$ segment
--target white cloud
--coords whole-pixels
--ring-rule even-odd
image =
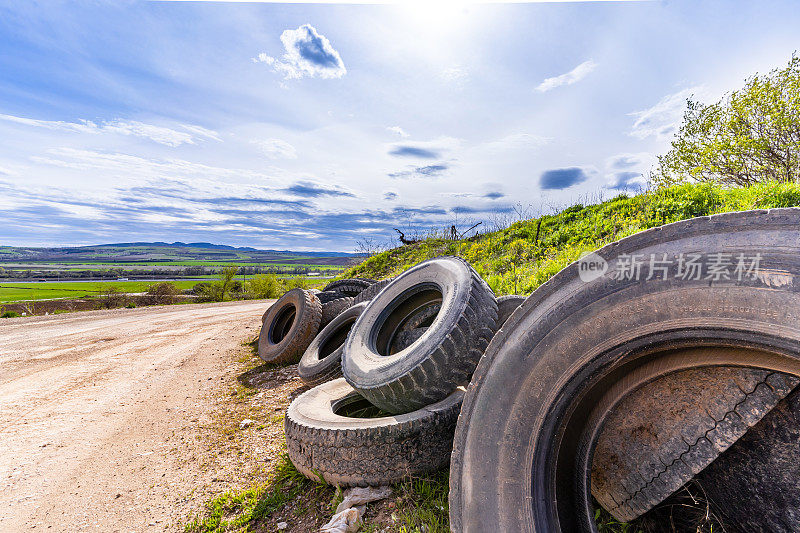
[[[132,120],[115,119],[110,121],[98,122],[83,120],[76,122],[39,120],[3,114],[0,114],[0,119],[9,122],[56,131],[89,134],[102,134],[106,133],[133,136],[150,140],[163,145],[174,147],[184,144],[194,144],[204,138],[208,138],[221,141],[216,132],[194,125],[178,125],[183,131]]]
[[[401,137],[405,138],[409,137],[409,134],[403,130],[400,126],[389,126],[391,127],[387,127],[387,130]]]
[[[607,184],[603,187],[610,189],[635,191],[646,187],[646,176],[648,172],[655,164],[657,160],[652,154],[644,152],[639,153],[621,153],[608,158],[605,163]]]
[[[250,141],[257,146],[262,153],[271,159],[297,159],[297,154],[296,149],[289,143],[280,139],[272,138],[271,139]]]
[[[263,53],[258,54],[252,61],[256,63],[264,63],[272,67],[274,71],[280,73],[287,79],[297,79],[305,77],[340,78],[344,76],[347,71],[339,53],[332,46],[329,40],[308,23],[294,30],[285,30],[280,38],[285,50],[281,60]]]
[[[598,66],[593,60],[587,60],[579,65],[569,72],[558,76],[545,79],[536,89],[538,91],[543,93],[558,87],[566,85],[571,85],[581,80],[594,70]]]
[[[677,131],[686,108],[686,100],[705,90],[699,86],[682,90],[664,97],[652,107],[638,112],[631,113],[636,119],[630,134],[637,138],[642,139],[652,136],[661,139],[671,136]]]

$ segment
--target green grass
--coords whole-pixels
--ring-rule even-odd
[[[289,517],[288,513],[297,516],[314,509],[324,508],[328,514],[317,518],[326,519],[333,515],[336,507],[342,500],[342,491],[334,487],[307,479],[296,470],[285,453],[280,459],[274,472],[267,482],[236,491],[228,491],[207,502],[203,510],[189,521],[184,527],[184,533],[208,533],[245,532],[260,530],[259,525],[280,511],[279,517]],[[392,524],[370,522],[368,514],[360,531],[370,533],[385,531],[400,533],[449,533],[448,502],[448,471],[444,470],[423,478],[417,478],[393,485],[393,494],[389,501],[395,502]],[[608,529],[603,533],[612,533]]]
[[[112,287],[122,292],[145,292],[152,282],[148,281],[131,281],[125,282],[109,281],[107,282],[54,282],[32,283],[0,283],[0,303],[8,303],[18,301],[51,299],[60,298],[79,298],[85,296],[96,296]],[[198,281],[182,280],[173,282],[180,289],[188,289],[193,287]]]
[[[689,218],[734,211],[764,208],[800,206],[800,184],[767,183],[744,188],[728,188],[706,184],[684,184],[630,197],[623,194],[602,203],[587,206],[575,205],[556,214],[517,222],[504,229],[465,240],[428,239],[372,256],[361,264],[346,271],[342,277],[367,277],[379,279],[397,275],[412,266],[424,260],[443,255],[461,256],[471,263],[497,294],[529,294],[563,268],[580,258],[581,254],[646,229]]]
[[[233,531],[249,531],[259,521],[267,518],[273,513],[279,510],[287,503],[303,494],[308,495],[313,492],[321,494],[326,492],[328,486],[310,481],[297,471],[285,454],[281,458],[275,471],[270,480],[263,484],[254,486],[240,491],[231,491],[221,494],[207,503],[204,510],[184,527],[184,533],[219,533]]]

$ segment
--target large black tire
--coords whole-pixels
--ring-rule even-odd
[[[298,288],[289,291],[273,304],[264,316],[258,344],[258,354],[266,363],[290,363],[298,361],[319,330],[322,313],[322,307],[318,298],[310,292]]]
[[[486,347],[496,331],[497,305],[492,291],[467,262],[457,257],[441,257],[420,263],[397,278],[373,299],[359,318],[345,344],[343,354],[343,373],[346,380],[368,400],[385,411],[396,413],[410,412],[443,399],[460,385],[466,385]],[[400,352],[392,353],[395,338],[408,320],[416,317],[423,307],[441,305],[441,309],[424,335]]]
[[[319,332],[304,353],[298,365],[298,374],[305,384],[316,385],[342,376],[341,363],[342,348],[347,336],[356,320],[366,306],[366,303],[361,303],[347,309],[336,317]]]
[[[800,389],[796,389],[746,434],[696,478],[711,503],[715,514],[723,518],[726,530],[744,533],[768,530],[773,533],[792,533],[800,531],[800,447]]]
[[[498,312],[498,328],[502,326],[516,309],[522,305],[526,298],[525,296],[517,295],[507,295],[497,298]]]
[[[800,376],[800,208],[726,214],[689,220],[643,232],[607,246],[592,256],[570,265],[538,289],[511,317],[491,342],[472,379],[459,419],[451,462],[450,513],[452,531],[507,531],[524,532],[595,531],[589,479],[596,440],[582,438],[587,434],[601,435],[604,428],[592,425],[595,409],[608,405],[606,397],[634,376],[642,385],[672,372],[704,367],[749,367]],[[698,280],[687,262],[697,253],[711,265],[732,261],[728,278],[716,276],[720,266],[704,268]],[[656,258],[665,269],[651,269],[647,260],[639,270],[628,268],[637,257]],[[758,259],[757,269],[736,271],[738,254],[751,265]]]
[[[337,280],[330,283],[324,287],[323,291],[327,291],[340,293],[343,296],[355,297],[365,289],[376,283],[376,281],[368,278],[348,278],[350,279]]]
[[[392,282],[396,278],[388,278],[390,279],[381,280],[376,282],[364,290],[355,297],[354,304],[369,301],[379,294],[382,290]]]
[[[383,416],[341,378],[317,386],[302,394],[291,403],[285,418],[285,430],[289,457],[298,470],[309,478],[318,480],[320,475],[327,483],[342,486],[381,486],[442,468],[448,462],[452,444],[452,437],[463,394],[463,390],[457,390],[440,402],[407,414],[395,416]],[[346,416],[360,410],[362,417]]]
[[[321,327],[325,327],[329,323],[337,316],[345,310],[352,306],[354,302],[352,297],[342,297],[322,304],[322,308]]]
[[[342,298],[343,296],[342,294],[335,291],[317,291],[315,294],[322,304],[325,304],[332,301]]]

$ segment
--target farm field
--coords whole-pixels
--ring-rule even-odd
[[[242,267],[250,266],[257,267],[290,268],[300,267],[322,271],[329,270],[340,271],[343,266],[321,264],[303,263],[246,262],[230,261],[118,261],[93,261],[62,261],[50,263],[44,262],[0,262],[0,267],[9,268],[25,268],[71,270],[80,270],[101,268],[137,267],[148,268],[200,266],[216,268],[232,264]]]
[[[7,303],[19,301],[37,300],[63,298],[79,298],[85,296],[96,296],[113,287],[119,291],[132,293],[145,292],[152,281],[122,281],[94,282],[88,281],[86,282],[53,282],[31,283],[0,283],[0,303]],[[199,282],[198,280],[180,280],[171,282],[180,289],[189,289]]]

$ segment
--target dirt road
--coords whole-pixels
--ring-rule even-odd
[[[196,428],[208,422],[208,410],[213,391],[221,389],[227,355],[257,335],[260,317],[269,302],[250,301],[219,304],[187,305],[81,313],[0,320],[0,531],[161,531],[173,528],[197,502],[196,488],[216,482],[203,467]]]

